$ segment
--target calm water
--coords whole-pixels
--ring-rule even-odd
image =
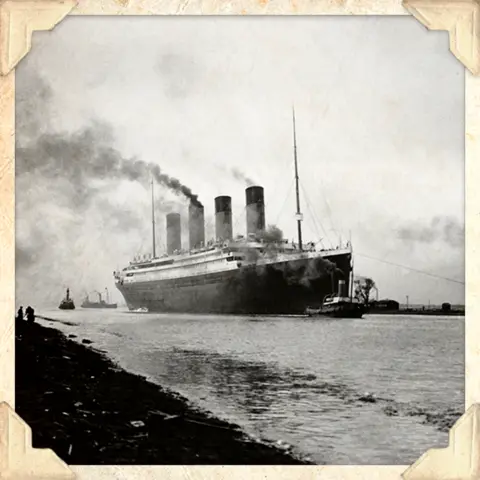
[[[148,376],[152,380],[179,392],[195,403],[222,418],[238,423],[250,434],[276,441],[283,440],[319,463],[336,464],[410,464],[429,448],[447,446],[448,434],[440,431],[430,419],[426,424],[424,413],[434,414],[437,419],[444,418],[451,409],[463,411],[464,393],[464,319],[451,317],[368,316],[359,320],[324,320],[289,317],[254,317],[182,315],[134,314],[123,311],[79,310],[73,312],[43,311],[37,314],[75,323],[75,325],[54,324],[55,328],[92,340],[95,347],[103,349],[125,369]],[[363,401],[366,391],[377,396],[377,403]]]

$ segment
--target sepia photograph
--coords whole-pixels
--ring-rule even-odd
[[[447,447],[449,430],[465,410],[465,250],[464,203],[465,67],[449,53],[447,32],[430,32],[409,16],[237,17],[103,17],[68,17],[52,31],[33,33],[31,53],[16,67],[15,212],[15,410],[32,429],[33,448],[50,448],[68,465],[410,465],[428,449]]]

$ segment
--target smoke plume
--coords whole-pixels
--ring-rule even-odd
[[[254,180],[239,169],[235,167],[231,168],[226,167],[222,165],[217,164],[215,167],[223,174],[233,177],[234,179],[243,183],[247,187],[253,186],[257,184]]]
[[[112,146],[113,136],[109,126],[97,123],[71,134],[64,132],[47,133],[40,136],[34,144],[25,146],[19,145],[16,150],[16,167],[20,174],[27,173],[38,175],[51,179],[59,177],[69,180],[75,187],[75,201],[84,201],[91,193],[91,182],[98,180],[126,180],[147,183],[151,175],[160,184],[176,193],[185,197],[195,205],[200,205],[197,195],[192,192],[190,188],[182,184],[179,180],[164,173],[157,164],[147,162],[134,158],[125,158]]]
[[[283,234],[282,230],[275,225],[269,225],[264,231],[259,233],[259,238],[268,244],[274,244],[279,243],[283,241]]]
[[[55,129],[53,125],[55,99],[50,87],[37,75],[24,67],[18,69],[16,96],[16,262],[17,302],[34,304],[38,306],[58,303],[64,294],[64,290],[68,285],[76,301],[84,291],[103,290],[106,286],[114,292],[112,271],[127,265],[134,255],[152,252],[151,209],[148,187],[151,177],[166,189],[156,192],[157,232],[157,246],[164,245],[164,224],[161,217],[170,211],[182,208],[185,203],[184,198],[197,205],[201,204],[196,195],[179,180],[166,174],[158,165],[135,158],[125,158],[115,147],[115,140],[112,129],[107,125],[95,122],[72,133]],[[121,300],[119,294],[112,293],[116,302]]]
[[[236,179],[243,182],[248,187],[253,186],[257,183],[256,182],[238,169],[236,168],[231,168],[231,173],[235,179]]]
[[[305,260],[304,262],[295,264],[272,265],[272,268],[282,272],[283,279],[287,285],[300,285],[309,288],[311,281],[315,280],[329,274],[329,273],[332,268],[329,261],[321,258],[318,258],[309,262]]]

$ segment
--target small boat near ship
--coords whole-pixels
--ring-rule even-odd
[[[95,292],[98,296],[98,302],[94,302],[90,301],[88,293],[85,297],[81,305],[82,308],[106,309],[117,309],[117,303],[109,303],[108,289],[104,289],[106,290],[106,295],[107,301],[104,300],[101,293],[97,291]]]
[[[361,318],[366,311],[365,305],[356,298],[345,295],[345,281],[340,279],[339,284],[338,293],[327,295],[324,299],[320,308],[313,308],[307,307],[305,313],[309,316],[321,316],[337,318]]]
[[[73,300],[70,296],[70,292],[69,288],[67,288],[65,297],[61,302],[58,308],[64,310],[71,310],[75,309],[75,305]]]

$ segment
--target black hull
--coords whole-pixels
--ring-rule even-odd
[[[62,310],[74,310],[75,308],[75,306],[70,304],[66,305],[61,304],[58,308]]]
[[[338,311],[329,311],[323,312],[321,311],[307,314],[310,317],[320,317],[335,318],[354,319],[358,319],[363,317],[364,311],[362,310],[340,310]]]
[[[334,293],[339,279],[344,279],[348,290],[351,270],[351,253],[344,253],[325,258],[319,257],[307,259],[300,259],[259,266],[252,265],[233,270],[166,281],[127,283],[117,283],[117,287],[124,297],[130,310],[146,308],[151,312],[207,313],[253,314],[304,314],[307,306],[320,307],[325,296]]]
[[[315,309],[307,308],[306,311],[307,315],[311,317],[318,317],[343,318],[347,319],[358,318],[362,318],[363,314],[367,312],[365,306],[359,303],[345,302],[342,301],[335,304],[331,304],[323,305],[320,309]]]

